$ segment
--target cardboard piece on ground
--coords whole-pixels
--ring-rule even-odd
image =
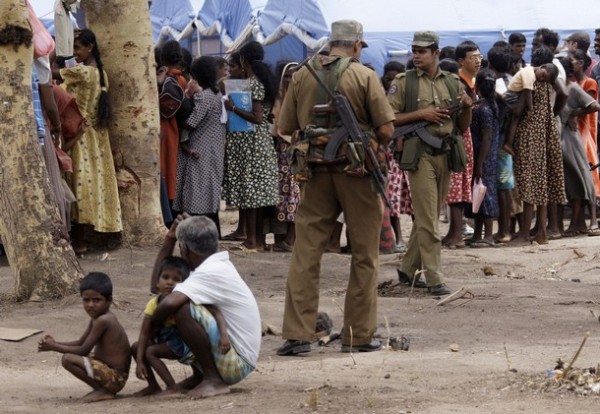
[[[22,340],[26,338],[42,332],[42,330],[38,329],[30,329],[12,328],[8,328],[0,327],[0,338],[1,340],[17,342]]]

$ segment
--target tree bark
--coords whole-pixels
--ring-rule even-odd
[[[160,124],[157,86],[149,8],[147,0],[84,0],[83,4],[88,26],[96,35],[103,63],[110,82],[109,97],[113,118],[109,128],[110,139],[116,166],[124,228],[123,240],[134,245],[150,245],[160,243],[166,230],[163,223],[160,205],[160,165],[159,160]]]
[[[61,220],[58,208],[51,189],[35,126],[32,102],[32,66],[33,60],[32,35],[25,0],[2,0],[0,4],[0,80],[0,141],[0,230],[9,262],[14,274],[17,300],[42,300],[58,298],[77,291],[77,285],[82,273]]]

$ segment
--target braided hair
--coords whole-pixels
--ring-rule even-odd
[[[83,29],[76,33],[76,38],[82,45],[87,47],[92,46],[91,52],[96,62],[97,68],[99,72],[101,91],[99,99],[97,117],[99,126],[103,128],[107,127],[110,120],[110,110],[107,91],[106,80],[104,74],[103,64],[101,58],[95,35],[90,29]]]
[[[247,43],[239,50],[239,54],[242,59],[248,62],[253,72],[265,88],[265,101],[272,106],[274,103],[278,93],[277,89],[278,89],[273,75],[268,65],[263,61],[264,57],[264,50],[261,44],[255,40]]]

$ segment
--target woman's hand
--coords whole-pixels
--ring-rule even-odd
[[[185,93],[188,98],[192,98],[195,94],[201,91],[202,91],[202,87],[200,87],[196,81],[192,79],[187,85]]]
[[[231,100],[227,97],[228,98],[223,101],[224,103],[225,109],[228,111],[233,111],[234,106]]]

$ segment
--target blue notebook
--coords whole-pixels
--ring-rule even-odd
[[[228,117],[228,130],[234,132],[255,132],[255,124],[244,119],[238,115],[232,112],[229,112]],[[250,91],[233,91],[228,93],[229,98],[238,109],[250,112],[252,111],[252,101]]]

